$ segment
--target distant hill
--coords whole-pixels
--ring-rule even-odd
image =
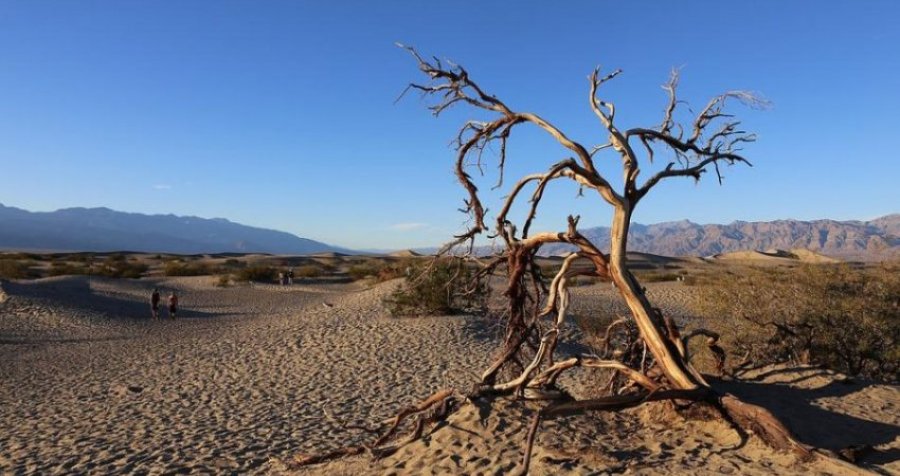
[[[0,204],[0,249],[15,250],[92,251],[116,251],[120,250],[188,254],[232,252],[244,253],[299,254],[324,253],[354,253],[351,251],[284,232],[242,225],[222,218],[207,219],[189,216],[153,215],[120,212],[105,208],[71,208],[48,212],[32,212]]]
[[[900,257],[900,214],[892,214],[871,221],[797,220],[779,220],[768,222],[754,222],[736,221],[728,225],[714,224],[701,225],[686,220],[648,225],[632,224],[629,234],[629,250],[668,256],[707,256],[742,251],[760,251],[776,249],[791,250],[804,249],[836,258],[856,260],[880,260]],[[579,230],[602,250],[609,249],[609,227],[596,227]],[[542,247],[541,255],[552,255],[562,253],[570,249],[567,245],[554,245]]]
[[[838,259],[804,249],[785,250],[773,249],[765,251],[736,251],[714,255],[706,258],[721,261],[749,261],[773,263],[794,263],[798,262],[819,264],[838,263],[842,261]]]
[[[407,249],[408,250],[401,250],[392,252],[387,255],[393,257],[410,258],[421,257],[422,255],[416,251]]]

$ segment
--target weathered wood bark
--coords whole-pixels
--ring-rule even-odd
[[[687,390],[694,389],[700,386],[709,386],[699,375],[677,352],[669,339],[664,336],[664,328],[636,280],[627,268],[627,239],[631,215],[630,203],[621,208],[617,208],[614,213],[611,235],[611,249],[609,257],[610,275],[630,310],[644,341],[666,377],[675,388]]]
[[[783,424],[769,411],[761,407],[746,403],[731,394],[725,394],[718,397],[718,403],[728,417],[740,427],[753,432],[758,435],[765,441],[774,447],[793,452],[803,459],[808,460],[813,457],[812,448],[799,442]]]

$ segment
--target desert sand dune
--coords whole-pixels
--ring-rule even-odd
[[[385,283],[369,289],[352,284],[214,287],[210,277],[121,280],[59,277],[2,285],[9,297],[0,307],[0,453],[0,473],[247,473],[280,474],[295,453],[313,453],[370,440],[372,436],[344,425],[364,425],[392,416],[398,409],[441,387],[469,388],[497,346],[497,330],[483,319],[463,316],[392,319],[386,316],[380,301],[396,283]],[[676,417],[657,417],[645,408],[613,415],[588,415],[546,422],[535,446],[534,474],[665,474],[689,472],[703,474],[841,474],[842,468],[801,464],[788,455],[776,454],[753,439],[743,441],[722,422],[689,422]],[[834,450],[854,443],[874,446],[867,464],[880,472],[900,472],[900,396],[896,387],[861,382],[844,384],[842,377],[813,369],[773,369],[733,388],[736,393],[775,401],[774,407],[809,442]],[[518,466],[528,409],[499,402],[490,413],[485,402],[470,402],[434,433],[380,462],[358,458],[302,469],[302,474],[507,474]],[[177,321],[150,321],[146,300],[152,287],[179,292],[184,311]],[[650,284],[652,297],[670,313],[685,313],[680,297],[688,288],[675,283]],[[575,289],[596,298],[597,307],[574,312],[615,312],[612,291],[602,284]],[[574,393],[592,391],[574,378],[560,382]],[[791,398],[792,407],[778,406],[779,394]]]
[[[266,463],[272,455],[286,457],[296,451],[322,449],[349,436],[335,418],[385,417],[422,388],[464,384],[474,378],[462,369],[480,367],[493,345],[480,328],[461,318],[427,318],[388,322],[380,313],[379,300],[389,287],[353,292],[351,288],[253,286],[220,290],[209,285],[209,278],[183,278],[153,282],[55,278],[31,283],[5,285],[11,296],[0,313],[0,357],[3,361],[0,418],[0,472],[85,472],[114,473],[140,471],[270,472]],[[180,291],[185,316],[175,321],[150,322],[146,298],[154,285]],[[121,302],[121,314],[113,310]]]
[[[421,257],[423,255],[413,250],[406,249],[408,250],[402,250],[393,252],[388,255],[392,257],[409,258]]]
[[[748,250],[717,254],[708,258],[713,260],[747,262],[775,264],[793,264],[797,263],[820,264],[839,263],[841,260],[820,254],[807,249],[798,248],[789,250],[773,249],[762,251]]]

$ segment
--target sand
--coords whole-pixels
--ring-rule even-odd
[[[367,287],[355,284],[215,287],[211,277],[126,280],[59,277],[27,282],[3,282],[7,298],[0,307],[0,474],[121,473],[148,474],[284,473],[292,456],[370,440],[371,436],[345,426],[377,422],[443,387],[469,388],[496,348],[498,331],[490,321],[469,316],[438,316],[404,319],[387,318],[381,300],[397,282]],[[722,422],[686,421],[650,406],[613,415],[587,415],[546,422],[536,442],[533,474],[774,474],[841,474],[846,468],[797,462],[792,456],[773,452],[754,439],[742,440]],[[741,397],[764,403],[785,419],[804,441],[834,450],[856,443],[874,446],[863,464],[878,472],[900,474],[900,390],[894,386],[854,381],[820,369],[766,369],[746,382],[729,384]],[[379,463],[360,457],[303,469],[299,474],[508,474],[519,465],[525,423],[534,406],[468,401],[444,426]],[[147,299],[154,286],[180,292],[183,310],[177,321],[150,321]],[[648,285],[652,298],[667,310],[685,312],[680,300],[687,288],[673,282]],[[596,298],[578,312],[615,310],[608,284],[579,288],[576,294]],[[589,391],[582,380],[563,381],[573,392]],[[567,337],[578,338],[578,329],[570,328]]]
[[[817,264],[829,264],[840,263],[841,260],[817,253],[807,249],[798,248],[789,250],[772,249],[764,251],[755,251],[751,250],[730,252],[713,255],[709,258],[713,260],[729,262],[743,262],[757,264],[794,264],[798,263]]]

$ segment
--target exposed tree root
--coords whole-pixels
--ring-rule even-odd
[[[770,412],[762,407],[744,402],[732,395],[727,393],[717,397],[716,405],[723,411],[725,417],[742,429],[758,436],[771,447],[779,450],[793,452],[802,460],[807,461],[811,460],[813,456],[811,447],[799,442],[779,419]]]
[[[388,456],[404,445],[422,437],[426,426],[445,420],[454,411],[456,404],[453,389],[443,389],[433,394],[416,405],[408,407],[402,410],[394,417],[382,422],[381,427],[388,426],[387,430],[370,444],[346,447],[323,453],[310,455],[302,454],[295,455],[292,462],[288,462],[288,466],[296,468],[325,462],[348,456],[358,455],[368,452],[376,459]],[[413,414],[418,416],[406,440],[395,445],[385,445],[391,442],[404,421]],[[427,410],[435,408],[430,414],[426,414]]]
[[[373,447],[381,446],[392,437],[400,425],[408,416],[422,412],[439,403],[446,401],[453,393],[453,389],[446,389],[437,392],[424,400],[415,406],[408,407],[400,412],[397,416],[393,418],[391,425],[387,431],[373,443]]]

